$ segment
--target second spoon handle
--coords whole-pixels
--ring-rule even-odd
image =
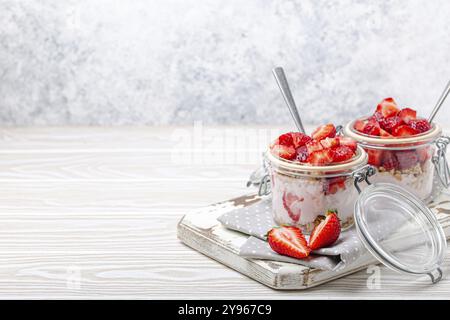
[[[283,68],[279,67],[273,68],[273,74],[276,80],[285,101],[288,107],[296,125],[299,131],[306,134],[293,97],[286,77]]]
[[[447,84],[447,85],[440,97],[429,118],[428,121],[431,123],[439,110],[441,106],[445,100],[447,96],[450,92],[450,80]]]

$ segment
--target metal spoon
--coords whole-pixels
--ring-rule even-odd
[[[285,101],[288,107],[298,130],[304,134],[306,133],[304,128],[300,117],[293,97],[290,89],[288,83],[286,76],[282,67],[275,67],[272,71]]]
[[[449,81],[446,86],[431,114],[428,120],[431,123],[434,118],[436,114],[439,110],[449,93],[450,91],[450,81]]]

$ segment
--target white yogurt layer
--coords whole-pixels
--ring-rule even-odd
[[[427,199],[432,193],[434,173],[434,166],[431,160],[427,160],[424,164],[420,165],[419,163],[415,166],[409,169],[403,170],[379,171],[373,176],[369,180],[374,183],[378,182],[382,182],[395,184],[403,188],[412,193],[422,200]]]
[[[350,178],[345,180],[345,188],[338,188],[337,192],[333,194],[325,194],[324,190],[324,186],[327,182],[325,178],[290,177],[273,172],[272,179],[272,200],[274,220],[279,224],[294,225],[299,227],[305,232],[311,232],[316,218],[321,215],[325,215],[328,209],[336,209],[342,225],[344,228],[353,223],[353,218],[354,204],[358,196],[358,192],[353,185],[353,180]]]

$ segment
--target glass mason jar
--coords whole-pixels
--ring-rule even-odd
[[[341,227],[345,229],[353,225],[354,221],[353,215],[355,202],[358,197],[358,190],[354,186],[353,174],[367,165],[367,155],[362,148],[358,147],[355,156],[346,162],[322,166],[317,166],[284,160],[273,155],[270,150],[265,153],[265,160],[269,173],[271,184],[273,219],[279,225],[291,225],[299,227],[305,233],[310,233],[314,227],[316,219],[320,216],[324,216],[328,210],[336,210],[341,223]]]
[[[354,127],[355,120],[347,124],[344,128],[343,134],[354,139],[367,152],[368,158],[368,163],[376,168],[377,172],[371,179],[372,182],[383,182],[395,184],[405,189],[424,201],[430,201],[432,196],[435,171],[440,178],[442,185],[447,186],[448,182],[445,176],[448,175],[448,169],[445,158],[445,149],[450,139],[441,136],[442,132],[441,127],[437,124],[433,123],[431,129],[424,133],[408,137],[392,138],[385,138],[377,136],[369,136],[357,131]],[[439,149],[440,152],[435,152]]]

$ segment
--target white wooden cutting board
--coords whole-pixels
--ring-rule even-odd
[[[319,285],[365,268],[369,265],[378,262],[368,253],[343,271],[328,271],[311,268],[295,264],[274,261],[246,259],[238,255],[239,249],[247,239],[247,235],[224,228],[217,220],[217,216],[240,207],[250,205],[262,199],[255,195],[248,195],[208,206],[185,215],[178,224],[178,238],[187,245],[200,252],[242,273],[255,280],[275,289],[283,290],[304,289]],[[435,212],[448,238],[450,234],[450,194],[446,190],[429,205],[433,212]]]

